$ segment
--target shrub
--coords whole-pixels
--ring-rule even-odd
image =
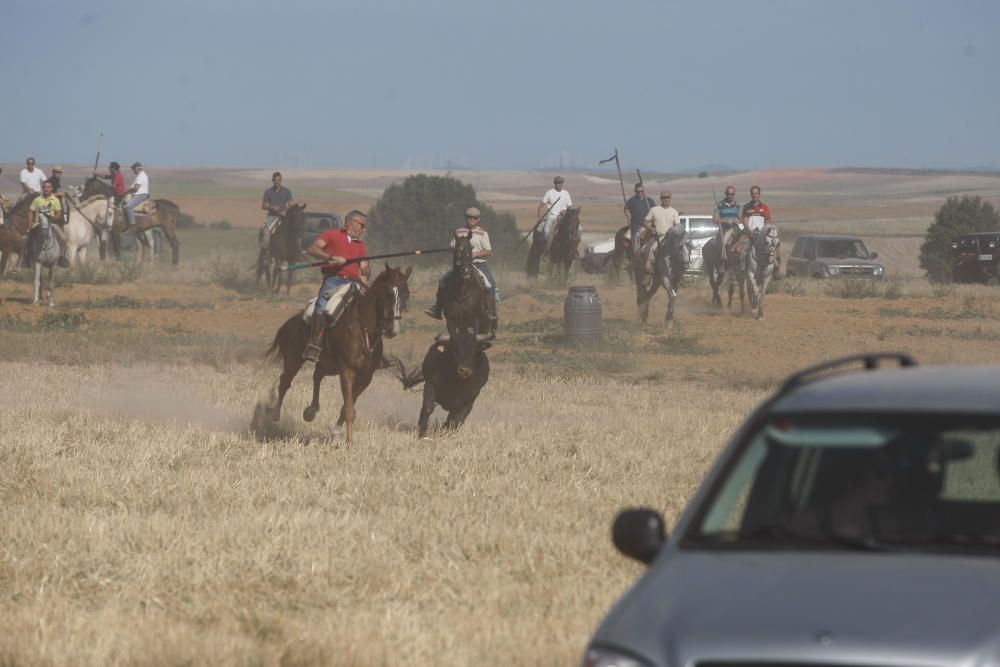
[[[857,277],[845,277],[829,281],[826,290],[828,295],[840,298],[850,299],[873,298],[881,296],[885,288],[882,281]]]
[[[136,253],[131,256],[123,256],[116,266],[121,282],[135,282],[141,277],[145,269],[144,262]]]
[[[961,196],[963,197],[949,197],[936,214],[934,222],[929,226],[919,254],[920,265],[925,271],[928,279],[933,282],[948,282],[952,281],[953,255],[952,242],[960,235],[968,233],[992,231],[1000,229],[1000,216],[990,203],[982,201],[980,197]]]
[[[227,231],[232,229],[231,223],[227,220],[222,220],[218,221],[214,221],[209,224],[209,229]]]
[[[369,212],[369,240],[374,252],[391,252],[440,247],[447,245],[456,229],[465,224],[464,212],[469,207],[478,207],[481,212],[481,224],[489,233],[495,256],[501,256],[518,241],[514,215],[497,212],[477,199],[475,189],[452,177],[418,174],[406,178],[403,183],[390,185]]]

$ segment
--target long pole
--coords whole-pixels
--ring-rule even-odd
[[[344,263],[337,266],[342,266],[365,261],[428,254],[446,252],[452,252],[452,247],[423,250],[418,250],[361,257],[347,259]],[[316,261],[318,262],[299,263],[291,264],[279,270],[289,271],[326,265],[327,261]]]
[[[617,146],[613,156],[605,160],[600,161],[599,165],[612,161],[614,161],[616,165],[620,184],[621,192],[623,200],[623,204],[627,206],[627,197],[625,191],[622,172],[621,170],[619,156]]]
[[[535,231],[555,205],[561,201],[561,193],[560,197],[556,199],[542,215],[536,223],[519,241],[514,248],[515,252],[525,240]]]
[[[101,151],[101,146],[103,138],[103,133],[100,133],[97,145],[95,161],[93,171],[97,172],[96,171],[99,164],[99,160]]]

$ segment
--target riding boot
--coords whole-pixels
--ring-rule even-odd
[[[303,353],[303,359],[307,361],[317,362],[322,351],[322,341],[325,325],[325,316],[321,313],[314,313],[310,321],[310,339]]]
[[[429,308],[423,311],[425,314],[435,319],[439,320],[443,320],[443,309],[442,305],[443,287],[440,281],[437,290],[434,304]]]

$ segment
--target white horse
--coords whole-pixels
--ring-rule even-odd
[[[78,202],[71,194],[69,216],[65,229],[67,240],[67,257],[72,267],[78,260],[82,264],[86,259],[87,248],[93,240],[108,229],[107,223],[108,198],[101,196],[93,196],[82,202]]]
[[[60,245],[55,233],[52,228],[53,223],[44,217],[39,223],[29,234],[26,250],[33,264],[34,270],[34,297],[31,305],[37,305],[41,299],[42,280],[43,270],[47,268],[47,302],[49,306],[54,305],[53,298],[53,272],[60,255]]]
[[[751,245],[748,261],[747,275],[752,291],[756,296],[757,319],[763,319],[763,303],[765,294],[775,269],[775,259],[779,240],[777,231],[773,225],[768,224],[758,232]]]

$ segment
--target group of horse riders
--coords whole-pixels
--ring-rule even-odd
[[[761,188],[754,184],[750,189],[750,201],[741,207],[735,200],[736,190],[732,185],[726,187],[723,199],[716,203],[713,219],[719,226],[721,238],[721,252],[724,263],[742,239],[752,240],[766,225],[773,224],[769,206],[761,200]],[[780,272],[780,242],[775,255],[775,274]]]
[[[368,223],[367,215],[359,210],[352,210],[345,218],[343,228],[326,230],[315,239],[306,251],[308,255],[323,262],[321,269],[323,280],[317,296],[307,307],[309,318],[309,341],[303,353],[304,360],[316,362],[320,356],[324,331],[335,323],[353,291],[367,287],[371,274],[367,250],[363,239]],[[472,247],[472,260],[478,282],[486,296],[484,300],[485,314],[491,328],[491,333],[495,333],[497,322],[496,300],[497,294],[496,283],[486,261],[492,254],[489,234],[481,225],[481,211],[471,206],[465,212],[465,226],[458,228],[451,239],[450,247],[454,248],[458,239],[468,238]],[[291,190],[283,185],[281,172],[273,172],[272,185],[263,194],[261,208],[267,212],[258,236],[261,252],[265,252],[277,225],[294,201]],[[440,279],[434,304],[424,312],[437,320],[443,319],[444,289],[451,270]]]
[[[63,171],[62,165],[54,165],[48,178],[41,168],[37,167],[35,158],[27,157],[25,168],[21,170],[19,177],[21,193],[14,205],[22,200],[30,199],[28,251],[22,255],[22,264],[30,266],[32,253],[30,249],[35,237],[34,230],[38,227],[51,225],[60,243],[60,256],[57,265],[64,268],[71,266],[67,257],[67,239],[65,229],[70,209],[68,194],[63,190],[61,182]],[[124,197],[131,195],[130,199],[122,206],[130,229],[135,226],[135,210],[149,198],[149,179],[141,163],[135,162],[131,167],[135,175],[130,187],[126,189],[119,163],[111,161],[108,174],[98,174],[95,169],[93,176],[111,181],[115,194],[108,204],[107,224],[111,226],[115,206],[122,205]],[[7,199],[0,196],[0,204],[6,209],[12,205]]]

